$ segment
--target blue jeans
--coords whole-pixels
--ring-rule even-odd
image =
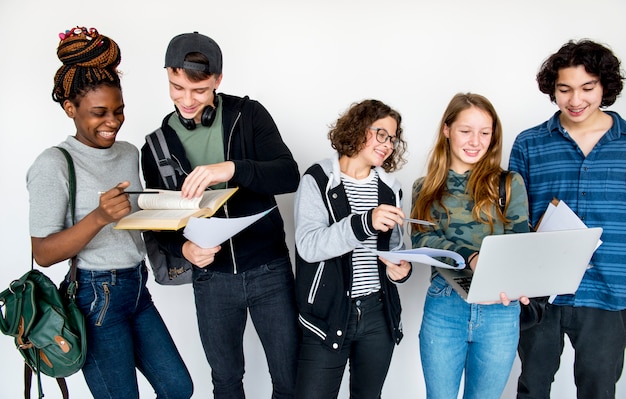
[[[577,388],[577,398],[606,399],[615,398],[615,386],[621,375],[624,362],[624,353],[626,342],[626,310],[618,311],[610,311],[586,307],[558,306],[548,304],[540,323],[521,333],[519,345],[519,355],[522,362],[522,371],[518,381],[518,399],[549,399],[551,387],[556,372],[559,368],[561,355],[564,345],[564,334],[568,335],[575,352],[574,363],[574,378]]]
[[[465,371],[464,399],[499,399],[507,383],[515,357],[519,336],[519,302],[513,300],[509,306],[498,304],[489,305],[469,304],[458,295],[445,281],[441,276],[436,276],[429,287],[426,298],[420,334],[420,352],[428,399],[446,399],[457,398],[462,375]]]
[[[77,274],[78,288],[76,303],[85,316],[87,328],[87,357],[82,371],[90,391],[95,399],[138,399],[139,395],[135,369],[139,370],[153,387],[158,399],[189,399],[194,391],[190,375],[161,317],[156,308],[146,287],[147,270],[145,264],[133,268],[107,271],[92,271],[79,269]]]
[[[210,266],[203,268],[194,267],[194,279],[193,283],[200,336],[206,357],[212,370],[213,393],[216,399],[231,398],[240,399],[245,397],[243,386],[244,364],[243,338],[248,311],[266,355],[273,386],[272,399],[294,398],[299,332],[295,299],[293,271],[288,256],[237,274],[213,272]]]
[[[299,356],[297,384],[297,399],[324,399],[337,398],[345,368],[349,358],[350,372],[350,399],[379,399],[391,360],[395,344],[386,320],[380,292],[363,298],[356,298],[352,300],[351,311],[344,342],[339,352],[333,352],[320,341],[319,337],[308,334],[304,335]]]

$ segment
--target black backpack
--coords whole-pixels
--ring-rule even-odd
[[[156,239],[153,231],[144,231],[143,236],[147,251],[148,259],[156,282],[163,285],[177,285],[188,284],[192,282],[192,264],[184,258],[173,256],[161,249]],[[171,157],[162,129],[160,128],[146,136],[146,141],[150,148],[157,164],[162,178],[168,190],[177,190],[177,177],[176,173],[180,168],[179,164],[174,160]]]

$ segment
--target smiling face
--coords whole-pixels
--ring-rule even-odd
[[[580,65],[575,67],[562,68],[558,71],[558,75],[555,86],[555,101],[561,111],[561,121],[564,127],[575,125],[580,125],[594,120],[597,116],[601,114],[600,107],[603,95],[603,88],[598,77],[590,74],[586,71],[584,66]]]
[[[213,75],[207,79],[196,82],[190,80],[185,73],[179,70],[176,74],[173,69],[168,67],[167,70],[169,85],[170,97],[184,119],[193,119],[196,123],[200,123],[203,110],[207,105],[214,106],[214,93],[218,88],[223,75]]]
[[[390,138],[395,138],[397,133],[397,121],[392,117],[387,115],[387,117],[374,121],[367,130],[366,134],[367,140],[356,156],[359,160],[369,167],[376,166],[382,166],[383,162],[391,155],[394,149],[394,145]],[[385,142],[381,143],[377,138],[377,134],[383,136],[382,132],[386,132],[387,136]]]
[[[472,106],[459,113],[455,121],[448,125],[444,126],[443,132],[449,143],[451,161],[450,168],[457,173],[463,174],[468,170],[472,169],[475,164],[480,161],[487,152],[491,143],[493,132],[493,120],[490,114],[474,106]]]
[[[96,88],[88,91],[85,95],[76,99],[77,105],[68,100],[63,103],[63,107],[68,117],[73,118],[76,128],[76,132],[75,137],[82,143],[90,147],[97,148],[110,148],[116,140],[116,136],[124,121],[124,104],[122,94],[120,89],[106,85],[101,85]]]

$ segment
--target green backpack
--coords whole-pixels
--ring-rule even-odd
[[[4,335],[14,336],[16,346],[28,365],[33,371],[53,377],[66,377],[80,370],[85,360],[86,346],[84,317],[71,299],[63,297],[56,285],[45,274],[33,268],[20,278],[10,283],[9,288],[0,293],[0,301],[3,305],[4,309],[0,322],[0,329]]]
[[[76,257],[71,259],[70,279],[59,288],[44,274],[34,268],[34,263],[31,256],[31,270],[18,279],[10,283],[8,288],[0,294],[0,331],[4,334],[13,337],[17,348],[25,360],[25,397],[30,398],[31,378],[33,371],[37,377],[39,398],[43,397],[40,373],[56,378],[65,399],[69,396],[64,378],[73,374],[80,370],[85,362],[87,350],[86,329],[84,318],[74,301],[77,286],[76,277]],[[69,172],[70,206],[73,222],[75,218],[74,214],[76,186],[75,173],[72,158],[66,150],[59,148],[67,159]]]

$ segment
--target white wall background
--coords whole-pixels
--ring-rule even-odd
[[[56,144],[75,132],[72,122],[50,98],[53,76],[60,63],[55,55],[59,32],[77,25],[93,27],[116,40],[121,48],[126,122],[117,138],[142,146],[144,135],[160,125],[162,117],[172,109],[162,62],[168,41],[176,34],[197,30],[216,39],[224,52],[224,78],[219,91],[256,98],[270,110],[303,172],[311,163],[331,153],[326,136],[328,125],[353,102],[372,97],[387,102],[402,113],[409,147],[408,163],[398,174],[408,195],[414,179],[423,174],[425,161],[444,107],[457,91],[473,91],[487,96],[499,111],[505,130],[505,166],[515,134],[550,117],[556,108],[536,87],[534,77],[541,62],[569,39],[589,38],[608,44],[626,63],[626,40],[623,30],[626,2],[619,0],[529,0],[523,1],[399,0],[233,1],[112,0],[99,2],[26,0],[0,0],[0,114],[3,149],[0,158],[3,186],[0,213],[4,228],[0,245],[3,260],[0,271],[0,289],[29,269],[28,199],[24,175],[36,156],[45,148]],[[419,398],[425,396],[417,339],[429,270],[418,264],[412,278],[401,288],[405,338],[396,350],[382,396],[389,398]],[[210,373],[198,337],[191,287],[161,287],[150,281],[152,293],[196,382],[194,398],[211,397]],[[246,333],[247,370],[244,382],[250,399],[269,398],[271,389],[263,353],[252,327]],[[0,338],[0,398],[19,398],[22,392],[20,358],[9,337]],[[567,346],[553,388],[553,398],[575,398],[572,371],[572,349]],[[293,194],[279,197],[281,213],[285,219],[289,246],[293,248]],[[90,397],[81,373],[68,378],[72,398]],[[503,398],[514,398],[519,367],[517,360]],[[60,397],[51,379],[45,378],[46,398]],[[46,272],[59,282],[67,267],[59,264]],[[141,398],[154,396],[149,386],[140,376]],[[611,108],[626,116],[626,103],[622,98]],[[618,397],[626,398],[626,381],[618,383]],[[409,213],[410,195],[405,196],[405,211]],[[348,398],[344,384],[340,398]]]

